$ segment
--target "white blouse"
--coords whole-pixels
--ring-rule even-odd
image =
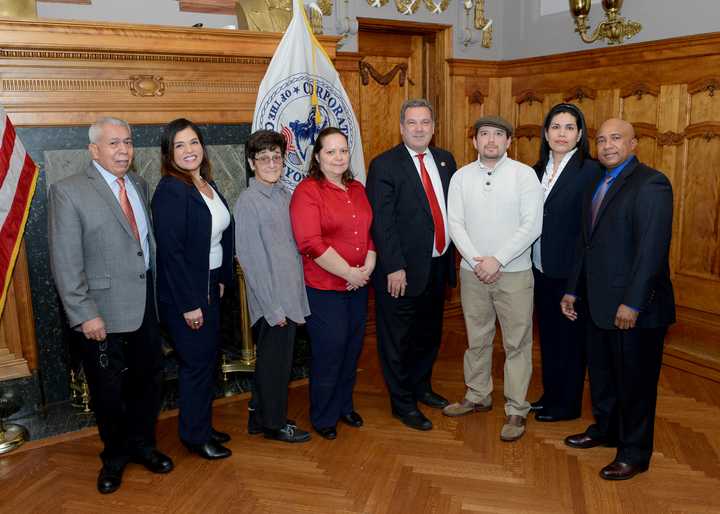
[[[213,198],[211,199],[201,192],[201,195],[211,213],[212,220],[209,259],[209,269],[215,269],[221,267],[223,259],[223,249],[221,245],[222,234],[230,223],[230,215],[228,210],[222,202],[218,193],[213,188]]]

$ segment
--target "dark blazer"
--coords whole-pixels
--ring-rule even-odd
[[[370,164],[366,187],[367,195],[373,210],[372,234],[377,250],[377,263],[373,277],[376,288],[385,288],[388,274],[402,269],[406,271],[407,285],[406,294],[410,296],[418,295],[426,288],[430,271],[434,238],[434,225],[428,201],[420,178],[411,156],[403,143],[376,157]],[[437,166],[442,182],[446,205],[450,177],[456,170],[456,163],[451,153],[431,146],[430,151]],[[453,287],[456,283],[455,256],[454,246],[452,242],[444,256],[446,262],[448,282]]]
[[[580,152],[576,152],[569,160],[544,203],[541,242],[541,257],[543,273],[551,278],[566,279],[572,270],[574,262],[574,253],[581,228],[582,208],[585,190],[597,184],[603,173],[601,165],[590,157],[582,159]],[[545,171],[545,167],[535,170],[541,182]]]
[[[209,257],[212,219],[208,207],[196,188],[188,185],[171,176],[164,176],[157,185],[151,204],[157,243],[157,296],[159,301],[173,304],[182,314],[207,305],[209,286]],[[231,224],[223,233],[221,242],[223,250],[223,259],[220,282],[227,287],[233,287],[233,238],[234,230],[231,211],[227,209],[231,214]],[[215,184],[210,183],[213,188],[227,208],[227,203]]]
[[[86,321],[99,316],[103,318],[107,333],[133,332],[141,326],[144,317],[147,291],[145,262],[140,243],[136,240],[117,199],[106,182],[91,162],[83,171],[52,184],[48,192],[49,228],[49,248],[51,268],[70,326],[75,327]],[[151,269],[155,267],[155,245],[148,205],[149,189],[147,182],[135,173],[128,173],[124,176],[131,182],[140,197],[147,222]]]
[[[588,189],[584,197],[581,235],[576,262],[568,281],[567,292],[576,294],[582,277],[584,279],[590,313],[595,324],[602,329],[614,329],[614,319],[619,305],[623,304],[641,310],[636,323],[637,328],[656,328],[666,326],[675,321],[674,297],[669,268],[669,252],[672,229],[673,202],[672,187],[665,175],[641,163],[635,157],[613,182],[600,207],[595,227],[591,228],[591,203],[597,184]]]

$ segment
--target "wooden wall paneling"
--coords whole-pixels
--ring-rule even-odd
[[[349,52],[339,52],[336,56],[334,63],[336,69],[340,77],[341,81],[350,101],[354,112],[359,123],[360,118],[361,106],[360,92],[361,88],[361,80],[359,66],[362,57],[359,53]]]
[[[370,160],[401,141],[399,129],[399,114],[402,103],[408,97],[408,79],[401,85],[398,75],[392,81],[384,85],[372,79],[366,84],[362,84],[360,92],[361,103],[361,118],[360,122],[363,142],[365,149],[366,159]],[[391,70],[397,65],[408,65],[407,57],[364,56],[363,61],[382,73],[386,73]]]
[[[667,175],[673,186],[674,200],[673,235],[671,250],[671,271],[673,275],[678,266],[679,253],[679,231],[682,207],[685,161],[685,151],[686,147],[683,132],[687,124],[688,110],[688,101],[687,86],[683,84],[661,85],[658,108],[658,148],[659,156],[656,162],[656,167]]]
[[[690,102],[691,106],[689,124],[693,124],[720,120],[720,76],[716,77],[703,77],[687,85],[690,96]]]
[[[44,125],[89,124],[100,114],[110,114],[125,118],[132,123],[163,123],[181,114],[201,123],[239,123],[251,121],[259,83],[282,35],[244,31],[80,22],[0,20],[0,101],[17,125],[33,126]],[[320,42],[334,59],[337,36],[320,36]]]
[[[28,269],[24,243],[22,243],[7,295],[6,303],[0,321],[0,381],[30,375],[31,371],[37,368],[37,348],[35,336],[33,314],[28,283]]]
[[[485,103],[487,96],[479,89],[474,89],[468,99],[467,119],[465,120],[464,127],[459,127],[462,132],[462,138],[464,154],[463,157],[463,164],[477,160],[477,151],[473,145],[473,141],[475,134],[474,125],[478,119],[485,115]]]

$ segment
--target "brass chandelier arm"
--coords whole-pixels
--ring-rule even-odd
[[[624,18],[618,17],[613,20],[603,21],[596,27],[591,36],[587,36],[588,28],[587,21],[584,16],[576,18],[576,27],[575,31],[579,34],[582,41],[586,43],[592,43],[598,40],[606,39],[609,45],[622,43],[624,39],[630,39],[642,30],[642,25],[639,23],[625,20]]]

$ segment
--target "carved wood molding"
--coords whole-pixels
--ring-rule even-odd
[[[225,14],[232,15],[236,13],[235,8],[235,0],[179,0],[179,10],[186,12],[206,13],[213,14]]]
[[[55,3],[76,4],[89,5],[92,3],[91,0],[37,0],[37,2],[48,3]]]
[[[389,84],[394,79],[395,75],[399,74],[399,86],[403,87],[406,79],[408,66],[404,63],[396,64],[391,70],[384,74],[382,74],[369,63],[365,61],[359,61],[359,67],[362,84],[365,86],[369,85],[370,77],[378,83],[384,86]],[[413,84],[412,80],[409,80],[410,84]]]
[[[524,103],[530,103],[537,102],[542,103],[544,100],[544,96],[531,90],[526,90],[519,93],[516,97],[515,101],[518,105],[522,105]]]
[[[133,96],[148,97],[159,96],[163,96],[165,89],[165,85],[162,77],[153,75],[136,75],[131,77],[130,78],[130,90]]]
[[[262,57],[249,57],[205,55],[159,54],[103,51],[95,50],[91,51],[79,49],[51,50],[40,48],[24,48],[20,49],[0,48],[0,58],[25,59],[70,60],[95,61],[119,61],[152,62],[193,63],[262,65],[269,64],[270,59]]]
[[[657,143],[662,146],[677,146],[682,145],[685,139],[685,134],[671,131],[666,131],[657,135]]]
[[[596,90],[585,86],[577,86],[570,89],[563,94],[563,101],[567,102],[574,101],[582,102],[585,98],[592,100],[596,98],[597,94]]]
[[[127,91],[136,96],[146,97],[151,96],[162,96],[167,92],[173,92],[190,93],[194,92],[217,93],[255,93],[259,86],[259,81],[193,80],[165,80],[161,77],[150,75],[134,75],[127,79],[0,79],[0,92],[56,92],[79,91]]]
[[[532,125],[531,124],[518,126],[513,133],[513,139],[525,138],[532,139],[541,137],[542,131],[542,126],[538,125]]]
[[[484,94],[479,90],[474,90],[468,97],[470,105],[471,104],[482,105],[484,102],[486,95]]]
[[[685,129],[685,133],[688,140],[700,137],[709,140],[720,137],[720,122],[704,122],[702,123],[692,124]]]
[[[720,78],[711,77],[709,78],[702,78],[698,80],[692,82],[688,84],[688,93],[691,95],[706,91],[708,92],[709,96],[713,97],[716,91],[720,91]]]
[[[637,82],[620,90],[620,97],[624,99],[634,96],[639,100],[645,95],[650,95],[655,97],[659,97],[659,86],[642,82]]]
[[[641,122],[636,122],[632,124],[635,130],[635,134],[638,139],[640,138],[647,137],[655,139],[658,137],[658,130],[656,126],[652,124]]]

